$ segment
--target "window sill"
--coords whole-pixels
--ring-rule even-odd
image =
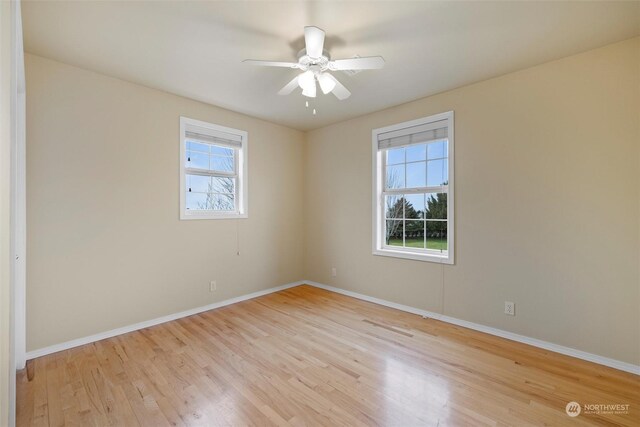
[[[241,214],[233,213],[212,213],[192,214],[181,213],[180,220],[204,220],[227,219],[248,219],[248,213]]]
[[[407,259],[420,261],[437,263],[444,264],[454,264],[451,254],[445,255],[439,255],[433,254],[412,252],[406,251],[386,249],[373,249],[373,255],[379,256],[383,256]]]

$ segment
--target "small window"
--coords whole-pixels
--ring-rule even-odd
[[[373,254],[453,264],[453,111],[379,129],[373,130],[373,166],[375,174],[373,189]]]
[[[247,218],[247,132],[186,118],[180,117],[180,219],[202,219]]]

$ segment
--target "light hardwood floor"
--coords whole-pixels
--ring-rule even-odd
[[[640,377],[459,327],[307,286],[298,287],[40,358],[30,362],[29,369],[18,374],[18,425],[112,425],[116,426],[213,425],[235,426],[254,425],[400,426],[527,425],[640,425]],[[630,414],[582,414],[572,419],[564,413],[569,401],[598,404],[630,404]]]

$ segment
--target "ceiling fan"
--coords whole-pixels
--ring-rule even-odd
[[[324,94],[333,93],[340,101],[347,98],[352,94],[328,71],[380,69],[384,66],[384,60],[381,56],[359,57],[348,59],[330,60],[330,54],[324,50],[325,31],[315,26],[306,26],[304,30],[305,44],[306,48],[301,50],[298,54],[298,63],[256,60],[247,59],[242,62],[254,65],[298,69],[303,72],[293,79],[278,92],[279,95],[287,95],[291,93],[298,87],[302,88],[302,95],[309,97],[316,98],[317,88],[316,81]]]

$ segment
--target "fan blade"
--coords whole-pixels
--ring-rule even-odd
[[[351,95],[350,91],[345,88],[334,76],[328,73],[324,74],[335,83],[335,87],[333,88],[332,92],[339,100],[343,100],[348,98]]]
[[[247,59],[242,62],[253,65],[264,66],[276,67],[293,68],[299,68],[299,63],[288,62],[268,61]]]
[[[325,34],[323,30],[317,27],[312,26],[308,26],[304,28],[306,51],[307,55],[312,58],[320,58],[323,53]]]
[[[379,69],[383,67],[385,63],[384,59],[380,56],[375,56],[371,57],[363,57],[330,61],[329,66],[330,70],[358,70],[375,69]]]
[[[288,83],[278,92],[278,95],[288,95],[294,91],[297,87],[298,89],[298,76],[296,76]]]

